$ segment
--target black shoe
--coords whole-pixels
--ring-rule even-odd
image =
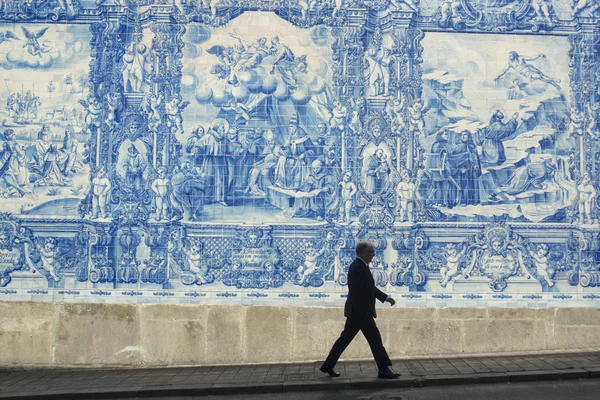
[[[333,368],[323,365],[318,369],[322,372],[327,374],[331,377],[339,377],[340,375],[340,374],[333,370]]]
[[[387,379],[395,379],[399,377],[400,375],[400,373],[396,373],[389,368],[385,368],[387,369],[381,370],[378,374],[378,378]]]

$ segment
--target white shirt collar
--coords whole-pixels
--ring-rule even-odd
[[[361,260],[368,268],[369,266],[369,265],[365,260],[358,256],[356,257]]]

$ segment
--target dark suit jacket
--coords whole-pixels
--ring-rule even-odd
[[[349,293],[345,305],[344,316],[349,317],[360,317],[366,315],[371,315],[376,318],[375,300],[377,299],[384,303],[388,296],[376,287],[374,279],[368,266],[361,259],[356,258],[349,267],[348,276],[348,283]]]

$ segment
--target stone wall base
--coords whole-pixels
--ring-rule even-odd
[[[342,330],[344,324],[343,309],[335,307],[290,307],[256,306],[116,304],[85,304],[18,302],[0,302],[0,367],[143,367],[300,362],[322,360]],[[600,309],[596,308],[401,308],[381,307],[377,321],[391,359],[413,356],[445,356],[484,353],[498,353],[563,350],[600,347]],[[342,357],[347,360],[371,358],[370,349],[360,333]]]

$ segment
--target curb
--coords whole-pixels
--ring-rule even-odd
[[[52,400],[75,400],[129,398],[159,398],[165,396],[209,396],[295,392],[335,391],[344,390],[381,389],[480,384],[505,383],[600,378],[600,368],[590,368],[587,369],[549,370],[453,375],[404,376],[394,380],[385,380],[362,378],[347,378],[326,380],[322,379],[318,380],[263,383],[229,384],[166,385],[103,389],[83,389],[76,392],[63,392],[55,390],[43,393],[35,392],[24,392],[16,394],[0,394],[0,399],[11,400],[37,399]]]

